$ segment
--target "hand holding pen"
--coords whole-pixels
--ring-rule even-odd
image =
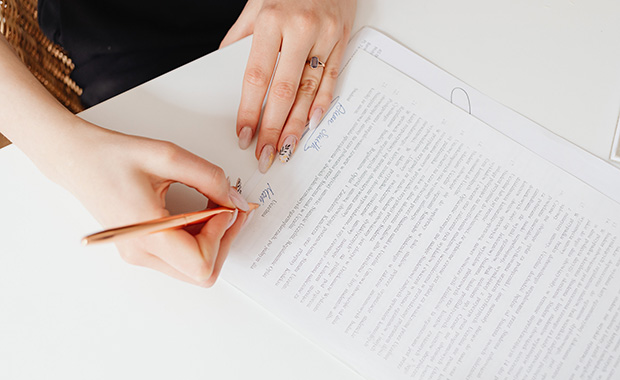
[[[165,194],[172,183],[179,182],[196,189],[212,202],[220,206],[249,212],[249,205],[230,186],[222,169],[171,143],[127,135],[102,128],[74,115],[63,106],[37,81],[14,53],[4,38],[0,38],[0,54],[4,75],[0,87],[12,95],[1,101],[0,127],[5,135],[49,178],[72,193],[99,222],[105,227],[120,226],[169,216],[165,203]],[[247,212],[227,212],[212,216],[195,236],[180,228],[116,242],[119,252],[127,262],[157,270],[179,279],[202,286],[211,286],[218,276],[231,244],[248,216]]]
[[[250,206],[229,182],[222,169],[172,143],[122,134],[97,127],[89,123],[73,131],[56,160],[50,177],[73,193],[104,227],[113,227],[133,224],[171,216],[165,206],[165,196],[171,183],[179,182],[195,189],[204,195],[211,203],[230,210],[212,215],[195,235],[179,227],[145,235],[143,230],[136,237],[114,241],[123,259],[130,264],[151,268],[173,277],[199,286],[208,287],[214,284],[220,272],[232,243],[251,211]]]

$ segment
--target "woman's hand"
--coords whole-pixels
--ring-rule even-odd
[[[239,145],[243,150],[248,147],[257,130],[263,102],[272,76],[273,79],[264,111],[255,152],[256,157],[259,161],[259,170],[264,173],[269,169],[277,152],[283,162],[288,161],[295,150],[308,119],[313,124],[318,123],[331,102],[341,61],[349,38],[356,10],[356,0],[249,0],[244,10],[222,42],[221,48],[248,35],[254,34],[250,55],[244,76],[242,96],[238,112],[236,131],[239,138]],[[312,67],[308,62],[315,56],[324,66]]]
[[[212,218],[194,235],[182,229],[166,231],[118,242],[117,246],[123,259],[129,263],[154,269],[181,280],[201,286],[211,286],[217,279],[231,244],[247,217],[248,204],[230,185],[222,169],[171,143],[126,135],[106,130],[87,123],[76,132],[67,147],[69,160],[60,158],[61,167],[54,170],[53,179],[71,191],[100,222],[107,228],[136,223],[170,215],[165,207],[165,194],[172,183],[179,182],[194,188],[206,196],[213,203],[232,208],[238,208],[239,212],[220,214]]]
[[[95,126],[72,114],[52,97],[48,91],[37,81],[14,53],[2,35],[0,35],[0,93],[12,95],[0,100],[0,130],[30,158],[44,174],[74,194],[105,228],[115,227],[167,216],[168,212],[165,207],[165,195],[171,183],[180,182],[194,188],[209,198],[210,202],[232,208],[238,208],[242,212],[221,214],[212,218],[194,235],[182,230],[167,231],[117,243],[122,258],[131,263],[152,268],[184,281],[203,286],[211,286],[217,279],[231,244],[247,217],[248,204],[230,186],[222,170],[218,167],[170,143],[120,134]]]

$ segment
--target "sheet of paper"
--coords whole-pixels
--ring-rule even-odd
[[[620,336],[620,205],[432,92],[361,49],[350,59],[339,80],[338,95],[319,127],[304,137],[290,163],[273,166],[268,174],[257,179],[248,199],[263,204],[234,245],[224,270],[224,277],[273,313],[369,379],[490,378],[494,376],[513,378],[609,378],[618,373]]]
[[[466,111],[516,141],[527,147],[535,153],[575,176],[620,203],[620,170],[559,136],[490,98],[477,90],[379,32],[366,26],[354,36],[349,45],[345,58],[351,56],[358,49],[363,49],[414,79],[435,93]]]

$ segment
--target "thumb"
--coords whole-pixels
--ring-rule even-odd
[[[220,44],[219,49],[223,48],[248,36],[252,34],[253,30],[253,25],[249,23],[244,22],[242,19],[242,15],[229,30]]]
[[[249,1],[244,8],[237,20],[229,30],[220,44],[220,49],[223,48],[252,34],[254,27],[254,21],[261,7],[260,2],[255,2]]]
[[[165,157],[158,168],[153,168],[153,173],[166,179],[182,183],[195,189],[204,195],[211,201],[223,206],[231,208],[237,208],[243,211],[249,211],[249,206],[247,202],[230,184],[223,170],[219,167],[198,156],[171,143],[166,143],[168,146],[166,153],[158,156]]]

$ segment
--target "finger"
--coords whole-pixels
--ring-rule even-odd
[[[157,256],[144,252],[138,262],[130,262],[130,264],[137,265],[147,268],[155,270],[165,274],[171,277],[194,285],[203,286],[207,286],[205,281],[201,282],[196,281],[175,269]]]
[[[241,149],[247,149],[257,129],[263,103],[278,57],[282,39],[280,31],[272,24],[266,25],[263,22],[261,27],[254,31],[254,37],[243,80],[242,89],[242,94],[237,116],[237,126],[236,130],[239,137],[239,145]]]
[[[251,213],[240,212],[235,222],[225,233],[220,242],[219,252],[218,252],[213,271],[211,277],[206,282],[206,286],[212,286],[218,278],[230,250],[230,248],[234,240],[245,224],[249,217],[254,211],[249,212]]]
[[[296,98],[280,137],[278,144],[279,157],[281,162],[288,162],[294,152],[304,130],[308,119],[308,113],[317,93],[324,69],[322,66],[313,67],[309,64],[305,64]],[[327,57],[334,45],[323,48],[314,48],[312,52],[323,52],[322,54],[312,53],[309,57]],[[319,59],[320,64],[324,63]]]
[[[165,263],[181,275],[176,277],[186,277],[197,283],[204,280],[210,276],[212,269],[207,267],[199,249],[198,245],[191,235],[182,230],[173,230],[150,235],[140,239],[134,239],[117,243],[117,246],[122,258],[127,262],[134,265],[146,266],[155,265],[153,260],[147,256],[155,256]],[[157,264],[157,268],[164,268],[163,265]],[[171,273],[168,269],[165,273]]]
[[[323,116],[330,104],[332,100],[338,77],[341,63],[345,52],[348,39],[348,36],[342,39],[335,45],[329,58],[325,64],[326,66],[324,69],[323,74],[319,88],[313,103],[307,116],[311,121],[311,127],[315,127]]]
[[[223,39],[220,44],[219,49],[226,47],[252,34],[252,30],[253,26],[245,23],[240,23],[241,20],[238,20],[229,30]]]
[[[259,9],[257,2],[247,2],[237,20],[229,30],[220,45],[220,49],[225,47],[251,34],[254,27],[254,20]]]
[[[293,38],[284,40],[280,57],[268,96],[263,116],[255,154],[259,161],[259,171],[265,173],[271,165],[275,156],[275,151],[282,129],[296,97],[299,84],[306,60],[311,47],[310,43],[299,43],[300,38]]]
[[[209,275],[203,278],[204,281],[208,281],[212,276],[213,272],[220,248],[220,242],[233,220],[233,215],[227,213],[218,215],[210,219],[205,225],[199,234],[195,236],[204,260],[210,268]]]
[[[148,162],[144,164],[148,166],[147,170],[163,178],[177,181],[194,188],[200,192],[212,201],[220,205],[233,208],[238,208],[244,211],[250,209],[246,201],[230,187],[226,176],[223,170],[219,167],[171,143],[159,142],[162,145],[159,147],[161,160]]]
[[[192,235],[181,229],[158,232],[143,238],[144,249],[153,255],[158,257],[176,270],[197,282],[203,282],[211,276],[214,262],[208,262],[205,258],[197,241]]]

